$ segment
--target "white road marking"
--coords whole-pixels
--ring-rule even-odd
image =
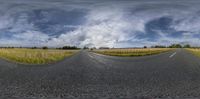
[[[175,52],[168,57],[171,58],[176,55],[177,52]]]
[[[89,54],[88,53],[89,57],[94,58],[94,56],[93,56]]]

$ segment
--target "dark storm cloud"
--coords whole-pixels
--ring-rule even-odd
[[[200,35],[200,20],[199,15],[200,9],[199,5],[200,1],[194,0],[166,0],[131,0],[133,1],[127,0],[72,0],[12,0],[12,1],[0,0],[0,44],[3,45],[28,46],[42,46],[46,45],[54,47],[55,46],[72,45],[83,46],[87,45],[92,46],[127,47],[160,44],[164,44],[168,45],[172,43],[189,43],[195,45],[199,45],[198,43]]]
[[[37,9],[39,10],[34,10],[30,13],[28,13],[28,22],[34,24],[35,28],[37,28],[37,30],[43,32],[43,33],[47,33],[51,35],[59,35],[66,32],[75,30],[77,25],[78,28],[78,26],[83,24],[85,20],[84,15],[85,17],[86,13],[82,11],[78,10],[67,11],[63,10],[55,9]]]

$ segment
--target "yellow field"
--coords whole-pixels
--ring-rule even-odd
[[[73,55],[73,54],[78,51],[68,50],[57,50],[51,49],[47,50],[39,49],[24,49],[20,48],[22,49],[17,48],[11,49],[5,49],[1,48],[0,51],[0,57],[5,59],[13,61],[22,63],[35,64],[41,64],[50,63],[60,60],[64,59],[65,57]]]
[[[139,48],[136,49],[134,48],[130,49],[103,49],[103,50],[101,49],[92,51],[94,52],[106,55],[115,56],[143,56],[155,54],[160,54],[158,53],[169,51],[174,49],[170,48],[145,48],[147,49]]]
[[[200,57],[200,49],[198,48],[187,48],[187,50],[194,54],[195,55],[196,55]]]

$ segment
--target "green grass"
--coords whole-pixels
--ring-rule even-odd
[[[200,49],[198,48],[187,48],[186,50],[190,51],[191,53],[199,57],[200,57]]]
[[[2,49],[4,48],[0,49],[0,58],[1,58],[12,61],[20,63],[35,64],[44,64],[51,63],[64,59],[66,57],[72,56],[75,52],[76,52],[78,51],[68,50],[57,50],[51,49],[47,50],[39,49],[21,49],[17,48],[11,49]]]
[[[106,55],[115,56],[129,57],[132,56],[145,56],[149,55],[158,54],[164,52],[166,52],[174,49],[169,48],[150,48],[144,49],[140,48],[140,49],[138,48],[136,49],[112,49],[98,50],[94,50],[93,52]]]

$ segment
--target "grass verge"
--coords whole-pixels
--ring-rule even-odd
[[[186,50],[190,51],[191,53],[199,57],[200,57],[200,49],[198,48],[187,48]]]
[[[4,48],[0,49],[0,58],[5,58],[3,59],[10,60],[16,62],[22,63],[33,64],[44,64],[51,63],[64,59],[66,57],[71,56],[76,52],[78,51],[70,50],[57,50],[51,49],[47,50],[39,49],[24,49],[26,48],[22,49],[17,48],[11,49],[2,49]]]
[[[137,56],[145,56],[149,55],[158,54],[164,52],[166,52],[174,49],[170,48],[144,48],[146,49],[140,48],[134,48],[132,49],[103,49],[103,50],[101,49],[97,50],[93,50],[93,52],[106,55],[113,56],[120,56],[124,57]]]

